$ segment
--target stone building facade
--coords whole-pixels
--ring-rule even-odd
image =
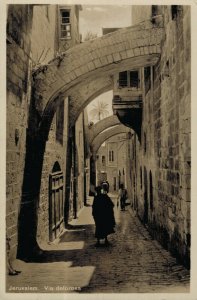
[[[7,37],[7,122],[6,126],[7,138],[6,149],[7,147],[6,166],[6,179],[7,183],[6,188],[6,224],[8,237],[11,237],[11,247],[13,255],[16,255],[17,243],[18,239],[17,230],[18,213],[20,208],[20,202],[22,194],[22,188],[25,163],[26,128],[28,127],[28,114],[30,102],[30,95],[31,91],[26,82],[31,80],[31,60],[29,60],[31,48],[30,43],[31,37],[29,33],[32,27],[33,13],[33,9],[28,6],[10,6],[8,10]],[[23,16],[24,21],[21,20]]]
[[[12,256],[16,256],[17,246],[26,234],[25,227],[22,221],[25,212],[32,209],[31,197],[33,197],[35,186],[39,184],[39,195],[35,195],[38,199],[36,206],[36,224],[32,231],[36,230],[36,238],[39,245],[55,239],[62,231],[66,222],[73,217],[73,195],[71,191],[72,177],[69,173],[66,159],[68,155],[73,155],[73,162],[77,156],[72,154],[67,147],[69,138],[73,140],[69,123],[69,98],[65,96],[55,111],[51,113],[52,122],[46,137],[46,142],[42,149],[42,140],[38,141],[38,147],[31,144],[31,137],[37,134],[40,117],[34,107],[33,92],[32,72],[55,57],[60,52],[64,50],[66,41],[66,48],[71,47],[80,41],[78,26],[79,6],[37,5],[9,5],[7,12],[7,134],[7,154],[6,161],[7,165],[6,212],[6,222],[7,234],[11,239]],[[76,210],[82,208],[84,199],[83,152],[83,115],[80,115],[75,125],[75,143],[77,151],[81,153],[78,157],[78,172],[77,179],[80,190],[78,197],[78,206]],[[42,156],[40,183],[36,182],[37,178],[36,161],[40,161],[38,156]],[[66,28],[65,36],[61,38],[61,25],[63,21],[70,29]],[[30,172],[35,173],[33,179],[28,177]],[[62,12],[66,12],[67,18],[63,19]],[[29,158],[27,153],[29,148],[32,151]],[[70,194],[65,194],[68,189]]]
[[[128,134],[124,133],[125,134],[119,134],[107,140],[99,149],[97,153],[96,167],[97,179],[96,184],[98,185],[104,180],[108,180],[110,188],[109,192],[113,193],[117,193],[119,189],[120,184],[123,183],[127,190],[129,190],[128,194],[130,199],[130,188],[131,184],[130,171],[130,156],[131,150],[130,139],[128,139]]]
[[[162,17],[165,31],[165,37],[163,41],[161,57],[160,61],[154,66],[143,69],[142,81],[144,86],[143,91],[143,111],[141,133],[141,141],[133,138],[134,160],[131,168],[132,172],[134,196],[133,199],[133,206],[141,220],[145,223],[154,237],[159,240],[164,247],[170,251],[188,267],[190,263],[190,208],[191,200],[190,196],[191,158],[191,110],[190,102],[191,98],[191,45],[190,10],[190,6],[154,6],[143,7],[134,6],[132,10],[132,20],[134,24],[149,18],[156,24]]]

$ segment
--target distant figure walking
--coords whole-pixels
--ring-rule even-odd
[[[125,210],[125,206],[127,197],[127,190],[125,189],[123,184],[120,184],[120,186],[118,196],[118,201],[120,201],[120,204],[121,210]]]
[[[100,239],[105,239],[105,246],[109,245],[109,243],[107,237],[109,234],[114,233],[115,221],[113,208],[114,206],[113,202],[107,194],[107,185],[103,184],[102,187],[99,186],[95,188],[96,194],[94,198],[92,209],[92,213],[95,223],[96,228],[95,231],[95,236],[97,240],[96,246],[100,246]]]

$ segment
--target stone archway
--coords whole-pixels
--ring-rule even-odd
[[[95,138],[90,146],[92,155],[91,155],[90,159],[91,165],[91,169],[90,186],[91,186],[93,190],[94,188],[96,180],[96,154],[101,145],[108,139],[113,136],[122,133],[127,133],[132,131],[131,129],[123,125],[119,125],[112,127],[112,128],[105,131],[104,131],[95,137]],[[90,191],[91,193],[92,191],[92,190]]]
[[[103,131],[108,128],[112,127],[116,125],[120,125],[121,124],[117,116],[116,115],[112,115],[112,116],[107,117],[93,125],[90,129],[89,127],[87,131],[87,136],[89,144],[91,145],[94,139]]]
[[[70,127],[74,126],[77,116],[90,101],[100,94],[112,88],[112,78],[115,73],[128,69],[138,68],[149,65],[153,65],[157,63],[160,57],[161,49],[161,41],[163,37],[163,27],[156,26],[149,21],[147,21],[131,27],[122,29],[118,31],[76,46],[63,53],[51,61],[46,65],[39,68],[33,72],[33,81],[31,105],[29,107],[29,117],[26,141],[26,155],[21,205],[19,217],[19,235],[18,240],[19,246],[18,253],[19,257],[34,257],[40,250],[36,240],[37,224],[37,214],[40,192],[40,184],[46,143],[51,123],[56,110],[62,100],[69,96],[69,108],[70,112],[69,119]],[[71,145],[71,135],[67,145]]]
[[[135,69],[149,65],[155,65],[159,59],[161,51],[161,43],[164,33],[162,25],[156,25],[148,20],[137,25],[122,29],[93,40],[74,46],[51,61],[46,65],[39,68],[33,74],[35,90],[34,96],[37,110],[41,116],[47,115],[53,105],[54,100],[60,95],[67,96],[72,94],[72,90],[77,88],[78,85],[87,85],[102,78],[109,78],[118,72],[128,69]],[[81,99],[80,107],[84,106],[84,100]],[[77,100],[74,105],[78,106]]]
[[[105,141],[111,137],[118,134],[123,133],[128,133],[132,131],[133,130],[121,124],[113,127],[112,128],[105,131],[101,133],[96,137],[95,138],[90,146],[91,148],[92,156],[95,157],[98,150],[104,141]]]

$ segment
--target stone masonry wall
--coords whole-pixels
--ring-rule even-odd
[[[160,62],[152,68],[151,80],[152,86],[146,95],[144,93],[143,110],[143,115],[142,138],[139,154],[138,174],[142,171],[142,193],[138,190],[138,215],[148,226],[153,235],[168,249],[187,266],[189,266],[190,238],[190,177],[191,173],[190,168],[191,161],[190,144],[190,135],[191,131],[190,126],[191,119],[190,112],[190,64],[191,58],[190,49],[191,45],[190,32],[190,6],[178,7],[176,15],[172,15],[172,11],[170,6],[162,7],[164,19],[164,24],[166,36],[163,42],[161,58]],[[152,175],[153,186],[152,191],[153,203],[151,203],[150,180],[150,171]],[[145,214],[145,199],[146,195],[148,200],[146,216],[148,220],[144,220]],[[138,176],[139,187],[141,178]]]
[[[31,89],[27,84],[31,77],[31,62],[29,61],[30,53],[30,33],[32,25],[32,8],[27,5],[10,5],[8,9],[7,22],[7,112],[6,137],[7,141],[6,146],[7,150],[6,163],[6,227],[8,236],[11,238],[11,255],[15,256],[16,252],[18,235],[17,234],[17,227],[18,215],[22,190],[25,156],[26,132]]]
[[[139,5],[133,5],[132,8],[132,20],[131,18],[132,25],[137,24],[145,20],[146,20],[150,19],[151,13],[151,5],[145,5],[147,6]]]
[[[64,99],[64,104],[63,136],[62,144],[57,138],[57,113],[54,115],[50,129],[46,145],[43,163],[42,174],[41,178],[40,199],[38,209],[38,218],[37,239],[40,244],[49,240],[49,176],[52,172],[55,162],[58,162],[64,177],[64,185],[65,183],[66,159],[65,161],[66,153],[67,141],[68,119],[68,99]],[[43,64],[54,58],[54,57],[58,49],[56,26],[57,27],[57,5],[45,5],[43,6],[35,6],[34,9],[33,21],[31,38],[32,42],[31,50],[32,52],[33,65],[41,63]],[[64,195],[65,189],[63,193]]]
[[[45,64],[53,58],[54,58],[56,53],[58,49],[58,45],[56,41],[56,37],[57,33],[56,34],[57,20],[57,5],[42,5],[40,6],[35,6],[33,10],[33,20],[31,36],[31,50],[32,54],[33,66],[37,64]]]
[[[40,195],[40,200],[38,210],[38,220],[37,239],[40,245],[44,242],[49,242],[49,176],[52,172],[53,167],[56,161],[58,162],[63,173],[64,182],[63,197],[65,197],[66,165],[66,161],[65,157],[66,157],[67,144],[68,132],[67,134],[68,128],[68,99],[64,99],[64,116],[63,125],[64,131],[63,138],[63,142],[61,143],[56,139],[57,123],[57,114],[55,114],[50,128],[48,139],[46,145],[43,163],[42,176],[41,180]]]

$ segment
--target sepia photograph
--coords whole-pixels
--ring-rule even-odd
[[[80,2],[22,3],[14,1],[6,4],[5,14],[6,84],[5,102],[6,168],[5,231],[3,235],[5,254],[3,275],[5,279],[5,300],[23,293],[28,296],[33,293],[35,298],[46,293],[46,299],[52,294],[64,294],[65,300],[67,296],[108,294],[112,297],[152,294],[160,299],[162,294],[179,294],[187,298],[191,291],[191,201],[191,151],[191,5],[171,3],[156,4],[147,1],[143,4],[116,1],[108,3]]]

